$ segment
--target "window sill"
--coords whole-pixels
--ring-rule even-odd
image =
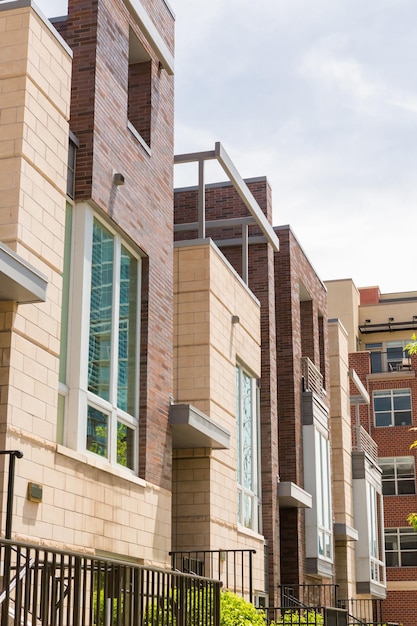
[[[264,540],[264,536],[253,530],[249,528],[247,528],[239,524],[238,525],[238,532],[239,534],[243,534],[263,542]]]
[[[128,120],[127,123],[127,127],[128,129],[134,136],[141,145],[142,147],[149,156],[152,156],[151,148],[149,146],[145,141],[132,123]]]
[[[146,487],[146,481],[136,476],[129,470],[113,466],[99,457],[96,458],[92,455],[78,452],[57,443],[56,450],[57,453],[74,460],[85,464],[91,467],[105,472],[123,480],[133,483],[142,487]]]

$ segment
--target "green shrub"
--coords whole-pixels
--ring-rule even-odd
[[[229,591],[224,591],[221,593],[220,604],[220,626],[266,626],[266,620],[264,612],[255,608],[254,605],[237,596]]]
[[[324,619],[322,615],[313,611],[301,611],[303,612],[287,610],[281,618],[276,621],[275,624],[284,625],[290,624],[297,625],[318,626],[324,624]]]

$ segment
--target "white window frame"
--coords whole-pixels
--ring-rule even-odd
[[[241,365],[237,363],[236,368],[236,423],[237,435],[236,439],[237,487],[237,510],[238,524],[243,528],[251,530],[257,533],[262,533],[261,496],[260,448],[260,425],[259,392],[258,379],[254,377]],[[243,398],[239,391],[242,388],[241,383],[243,375],[250,379],[251,391],[251,416],[252,488],[250,489],[239,482],[239,476],[243,477],[243,452],[242,448],[243,436],[242,438],[243,426],[242,420],[243,412]],[[252,522],[249,526],[245,523],[244,506],[244,501],[247,497],[250,501],[251,505],[251,518]]]
[[[383,469],[384,466],[393,468],[393,478],[384,478],[384,474],[382,474],[382,484],[384,497],[395,496],[404,496],[415,495],[416,491],[415,486],[415,460],[413,456],[406,456],[402,457],[383,457],[378,459],[379,466]],[[405,463],[409,463],[413,469],[413,476],[404,478],[398,475],[398,467]],[[399,483],[403,482],[412,483],[414,488],[413,492],[399,493]],[[394,486],[394,493],[384,493],[384,484],[387,484],[391,482]]]
[[[370,566],[370,579],[372,582],[381,583],[384,564],[379,558],[380,554],[378,527],[377,492],[374,485],[368,481],[366,483],[366,502],[367,508],[368,534]]]
[[[382,389],[373,391],[373,402],[374,424],[376,428],[406,426],[410,426],[412,423],[412,405],[411,388],[404,388],[402,389]],[[394,399],[395,395],[399,396],[402,395],[409,397],[410,401],[410,409],[406,412],[410,411],[410,421],[403,424],[395,424],[395,418],[396,414],[407,413],[404,411],[394,410]],[[375,410],[375,397],[389,397],[391,402],[390,412],[391,416],[390,424],[377,424],[377,415],[384,412]]]
[[[401,537],[414,535],[416,537],[417,533],[410,527],[406,528],[386,528],[384,532],[385,537],[392,536],[396,537],[397,545],[397,550],[391,550],[387,548],[387,545],[385,545],[385,555],[393,554],[397,554],[398,563],[395,565],[387,565],[387,567],[417,567],[417,549],[402,549],[401,544]],[[416,560],[415,564],[409,565],[404,565],[402,562],[402,552],[416,552]]]
[[[68,393],[64,435],[64,445],[127,471],[136,473],[138,465],[139,378],[140,299],[141,281],[141,258],[139,252],[115,229],[86,203],[78,203],[73,211],[73,234],[70,311],[69,319],[68,374]],[[137,339],[135,360],[136,366],[135,415],[130,415],[117,407],[117,374],[113,371],[110,401],[106,401],[88,390],[88,368],[92,255],[93,224],[95,219],[112,234],[116,243],[115,248],[114,275],[117,278],[122,245],[138,262],[137,293],[136,307],[137,313],[136,335]],[[108,444],[108,456],[104,457],[87,450],[86,443],[88,405],[110,416],[109,417]],[[118,421],[133,429],[135,439],[133,447],[134,453],[133,470],[117,463],[117,425]],[[115,319],[118,319],[119,296],[119,280],[113,280],[112,310],[116,312]],[[117,324],[112,324],[113,367],[117,358],[116,342]]]
[[[331,489],[330,456],[330,448],[329,444],[328,433],[316,427],[315,429],[315,455],[316,477],[316,496],[317,518],[317,539],[318,543],[317,548],[319,558],[333,562],[333,539],[332,516]],[[322,541],[323,549],[320,546]]]

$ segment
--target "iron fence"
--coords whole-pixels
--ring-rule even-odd
[[[290,607],[283,606],[281,607],[271,607],[264,609],[266,617],[267,624],[302,624],[308,626],[347,626],[347,612],[343,609],[332,607],[319,606],[307,608],[299,607]]]
[[[1,593],[0,598],[1,624],[8,625],[29,624],[42,626],[218,626],[220,621],[220,594],[221,582],[194,575],[115,561],[4,540],[0,540]]]
[[[253,603],[253,556],[257,551],[244,548],[243,550],[205,550],[183,551],[174,551],[169,553],[172,560],[172,569],[180,571],[195,574],[213,579],[221,580],[224,587],[246,599]]]
[[[281,606],[291,608],[326,607],[338,607],[338,585],[334,584],[298,584],[294,585],[280,585]]]

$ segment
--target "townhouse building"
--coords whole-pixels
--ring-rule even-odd
[[[407,626],[415,623],[416,598],[417,534],[407,523],[407,516],[417,508],[415,477],[415,451],[409,448],[415,438],[410,429],[417,425],[415,413],[416,397],[416,357],[409,355],[405,347],[415,331],[417,316],[417,292],[381,293],[378,287],[357,288],[351,279],[327,281],[329,311],[340,318],[348,333],[349,359],[370,397],[370,404],[360,406],[358,411],[352,414],[353,428],[365,429],[378,446],[378,461],[382,474],[385,539],[385,554],[387,570],[387,597],[383,603],[384,619],[400,622]]]
[[[176,164],[217,158],[229,182],[192,188],[173,192],[174,15],[165,0],[69,0],[67,16],[48,21],[31,0],[0,3],[0,154],[1,436],[2,526],[13,540],[100,558],[221,577],[224,585],[261,604],[279,607],[283,602],[337,605],[336,584],[343,589],[342,600],[382,598],[385,585],[379,526],[381,475],[374,462],[372,439],[352,437],[349,403],[370,401],[366,388],[347,360],[348,335],[337,318],[328,323],[327,292],[289,226],[273,228],[271,191],[265,178],[243,181],[221,144],[210,152],[175,157]],[[356,616],[370,618],[370,604]],[[16,481],[9,492],[12,465]]]
[[[194,161],[199,164],[199,186],[175,190],[174,230],[177,247],[210,237],[261,302],[261,364],[259,426],[260,452],[262,460],[261,527],[264,534],[267,574],[264,592],[271,607],[288,599],[303,602],[318,603],[343,606],[356,617],[368,621],[379,619],[377,604],[385,595],[385,569],[382,538],[382,484],[373,441],[363,433],[357,441],[351,425],[350,405],[353,400],[358,404],[370,402],[368,393],[348,361],[348,336],[339,318],[328,320],[326,287],[318,277],[289,226],[275,227],[273,231],[279,240],[279,251],[268,233],[257,226],[251,208],[253,200],[271,224],[272,217],[271,191],[265,178],[246,180],[249,195],[244,191],[220,144],[216,144],[214,151],[176,156],[177,165]],[[216,158],[231,178],[227,183],[204,184],[204,162]],[[249,532],[257,529],[252,518],[244,522]],[[349,374],[354,390],[349,389]],[[329,596],[338,593],[338,599]]]

